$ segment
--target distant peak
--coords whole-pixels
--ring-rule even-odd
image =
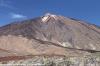
[[[53,19],[57,20],[57,16],[53,14],[49,13],[46,13],[42,18],[42,22],[46,22],[51,18],[55,18]]]

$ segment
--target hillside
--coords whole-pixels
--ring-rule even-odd
[[[77,56],[81,57],[94,54],[100,52],[100,28],[92,24],[87,23],[83,21],[71,18],[65,17],[60,15],[56,15],[48,13],[43,16],[38,17],[33,19],[27,20],[21,21],[23,22],[18,22],[9,24],[2,27],[0,27],[0,61],[6,61],[22,59],[22,60],[27,58],[28,55],[29,59],[31,56],[47,56],[54,57],[52,56],[66,57],[73,56],[71,57]]]

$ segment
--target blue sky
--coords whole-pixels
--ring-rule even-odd
[[[2,26],[6,24],[11,23],[11,22],[21,20],[28,19],[44,15],[45,13],[50,12],[50,13],[62,15],[68,17],[66,16],[71,17],[78,19],[84,20],[86,21],[100,26],[100,0],[0,0],[0,26]]]

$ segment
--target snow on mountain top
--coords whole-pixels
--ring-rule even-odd
[[[53,14],[47,13],[42,17],[42,22],[46,22],[51,18],[55,18],[53,19],[57,20],[57,16]]]

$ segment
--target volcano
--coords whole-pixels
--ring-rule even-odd
[[[0,61],[12,60],[29,58],[29,56],[63,56],[83,56],[90,55],[94,53],[100,52],[100,28],[98,26],[85,22],[81,20],[73,19],[75,18],[64,17],[64,16],[47,13],[43,16],[42,16],[32,19],[26,20],[19,22],[14,22],[10,24],[0,27]]]

